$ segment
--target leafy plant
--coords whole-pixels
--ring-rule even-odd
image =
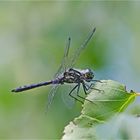
[[[94,86],[92,90],[87,97],[88,101],[89,100],[93,102],[86,101],[84,102],[82,111],[80,116],[76,118],[66,126],[64,131],[64,135],[61,140],[82,139],[105,139],[105,135],[102,136],[99,129],[102,125],[105,128],[106,123],[110,121],[112,117],[117,117],[116,121],[117,120],[119,120],[119,114],[124,111],[127,106],[134,101],[135,97],[139,94],[133,91],[127,92],[125,86],[115,81],[109,80],[102,80],[101,82],[97,82]],[[115,135],[114,139],[121,138],[127,138],[125,137],[117,137],[117,135]],[[110,127],[111,128],[107,129],[109,134],[111,133],[112,128]],[[112,137],[107,137],[107,139],[112,139]],[[128,121],[128,118],[132,118],[130,117],[126,117]],[[137,118],[135,121],[136,124],[136,120],[139,120]],[[113,123],[112,126],[114,126]]]

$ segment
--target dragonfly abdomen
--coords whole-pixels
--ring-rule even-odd
[[[40,82],[42,83],[28,85],[22,86],[12,90],[12,92],[21,92],[27,90],[28,90],[39,87],[49,85],[53,83],[53,81],[50,81],[46,82]]]

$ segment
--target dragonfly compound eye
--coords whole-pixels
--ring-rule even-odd
[[[89,82],[94,78],[94,74],[91,72],[87,72],[87,74],[86,72],[84,76],[86,81]]]
[[[89,79],[93,79],[94,76],[93,73],[87,73],[87,78]]]

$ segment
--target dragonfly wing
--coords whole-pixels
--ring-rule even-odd
[[[67,44],[65,48],[63,57],[61,63],[60,67],[59,68],[54,77],[58,77],[60,73],[64,72],[64,70],[65,72],[68,66],[67,64],[68,62],[68,57],[70,45],[71,39],[69,36]]]
[[[73,67],[73,66],[75,63],[80,54],[81,54],[82,50],[84,50],[86,47],[88,43],[94,34],[96,29],[97,28],[94,28],[87,38],[81,45],[78,49],[77,47],[77,49],[73,55],[71,59],[71,62],[69,67]]]
[[[54,85],[50,91],[48,95],[48,97],[47,110],[48,110],[53,100],[57,90],[59,86],[60,85]]]
[[[61,64],[56,73],[54,76],[54,80],[55,79],[63,72],[67,69],[67,65],[65,64],[67,64],[69,51],[71,38],[69,36],[67,44],[65,48],[64,53]],[[59,86],[60,85],[54,85],[52,89],[50,91],[48,97],[47,110],[49,108],[51,104],[57,90]]]
[[[75,99],[73,99],[70,95],[69,97],[69,92],[72,90],[73,86],[71,85],[64,85],[66,86],[62,89],[61,87],[62,91],[61,89],[61,97],[64,103],[67,107],[67,108],[72,109],[72,108],[75,104]],[[75,92],[74,90],[73,93]]]
[[[87,38],[84,42],[85,43],[81,43],[83,44],[78,48],[77,49],[73,55],[70,59],[70,61],[68,56],[70,47],[71,40],[70,36],[68,39],[67,44],[65,48],[64,55],[62,59],[61,64],[57,72],[54,77],[58,77],[60,73],[64,72],[64,70],[65,72],[67,68],[72,68],[80,54],[81,54],[82,50],[84,50],[86,47],[88,43],[92,37],[95,32],[96,28],[94,28]]]

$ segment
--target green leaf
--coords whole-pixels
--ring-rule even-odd
[[[82,114],[89,116],[93,118],[95,118],[100,121],[104,121],[108,119],[110,117],[115,114],[123,111],[130,103],[131,102],[135,99],[136,95],[132,90],[129,94],[126,90],[126,87],[123,85],[115,81],[107,80],[102,80],[100,84],[99,82],[93,87],[100,90],[92,90],[92,92],[88,95],[87,99],[92,101],[94,103],[87,102],[89,101],[85,101],[82,112]]]
[[[76,138],[74,139],[95,139],[96,135],[95,130],[95,126],[102,123],[106,121],[110,118],[118,113],[122,112],[135,98],[137,95],[135,92],[131,91],[130,92],[130,93],[127,92],[125,86],[115,81],[109,80],[103,80],[100,82],[96,82],[94,86],[93,85],[92,90],[89,94],[86,99],[90,100],[92,102],[85,100],[81,114],[78,118],[75,118],[73,122],[70,122],[70,125],[66,126],[64,132],[65,134],[62,139],[64,140]]]

